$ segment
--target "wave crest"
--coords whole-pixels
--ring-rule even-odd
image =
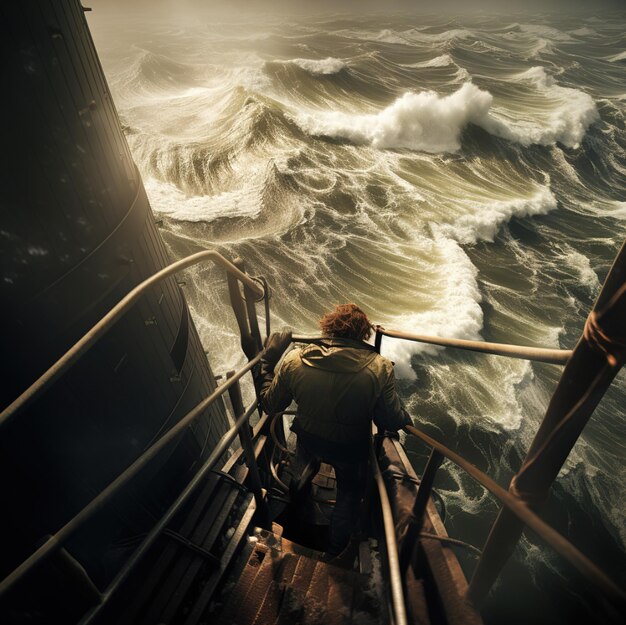
[[[416,93],[410,92],[406,93],[385,109],[376,114],[357,115],[335,112],[314,113],[300,116],[297,123],[310,134],[348,139],[358,144],[368,144],[376,148],[406,148],[433,153],[457,151],[460,147],[460,137],[462,129],[468,122],[481,120],[488,112],[492,102],[491,94],[481,90],[471,83],[466,83],[457,91],[449,96],[441,97],[433,91]]]
[[[328,58],[318,60],[312,59],[297,58],[284,61],[274,61],[274,63],[278,63],[286,65],[294,65],[314,75],[331,75],[339,73],[347,67],[346,63],[340,59],[332,57],[326,57]]]
[[[518,83],[530,83],[537,91],[528,101],[528,112],[524,115],[508,113],[505,109],[491,113],[493,97],[470,82],[464,84],[456,92],[443,97],[432,91],[405,93],[389,106],[376,114],[352,114],[340,112],[319,112],[300,114],[297,118],[298,125],[305,131],[313,135],[346,139],[360,145],[370,145],[375,148],[405,148],[432,153],[453,152],[460,150],[462,129],[469,123],[476,124],[491,134],[527,146],[534,144],[547,146],[559,143],[571,148],[577,148],[590,125],[598,119],[599,115],[593,99],[587,94],[572,88],[562,87],[541,67],[533,67],[514,78]],[[535,104],[537,97],[544,101]]]

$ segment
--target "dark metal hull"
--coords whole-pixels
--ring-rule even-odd
[[[3,373],[0,400],[5,407],[30,385],[136,284],[168,264],[168,255],[155,224],[141,180],[134,165],[79,2],[75,0],[3,3],[0,12],[5,92],[2,103],[3,147],[0,229],[2,278],[0,283]],[[44,536],[53,533],[125,469],[157,437],[172,426],[216,386],[183,295],[175,278],[170,278],[151,289],[78,364],[4,428],[0,442],[0,473],[3,513],[0,517],[0,575],[4,576],[35,548]],[[209,453],[228,425],[221,400],[160,456],[108,510],[86,525],[67,547],[88,567],[99,584],[110,579],[126,555],[123,543],[147,531],[184,484],[192,468]],[[57,584],[42,572],[41,584],[50,586],[50,595],[61,593],[52,602],[63,604],[74,592],[61,573]]]

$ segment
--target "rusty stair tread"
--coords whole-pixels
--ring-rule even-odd
[[[227,600],[232,607],[233,611],[231,617],[219,622],[225,624],[249,624],[253,623],[261,605],[265,599],[266,594],[269,592],[269,588],[275,577],[281,571],[282,554],[272,549],[268,549],[263,557],[253,581],[249,585],[246,592],[243,596],[238,604],[231,603],[230,596]]]
[[[355,623],[361,625],[387,623],[386,610],[370,587],[371,576],[320,559],[322,554],[302,547],[288,540],[264,530],[257,529],[254,533],[258,541],[243,570],[223,601],[221,613],[211,623],[217,625],[349,625]]]

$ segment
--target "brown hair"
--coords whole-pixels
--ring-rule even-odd
[[[359,340],[366,340],[370,337],[372,329],[372,325],[364,312],[356,305],[352,303],[337,305],[333,311],[327,313],[320,318],[319,323],[321,329],[324,336],[348,338]]]

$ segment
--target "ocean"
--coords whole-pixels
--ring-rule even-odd
[[[626,12],[570,16],[562,14],[443,16],[431,15],[275,17],[220,20],[183,16],[99,14],[98,7],[88,18],[125,132],[163,236],[174,259],[208,247],[244,260],[250,274],[265,276],[272,288],[272,326],[315,335],[319,316],[336,303],[359,303],[377,324],[408,332],[557,348],[573,348],[626,231]],[[429,347],[385,338],[382,352],[395,362],[399,390],[417,426],[462,454],[505,486],[519,467],[561,373],[557,366]],[[542,516],[622,584],[626,583],[626,477],[625,374],[620,373],[564,465]],[[531,534],[524,536],[484,609],[486,623],[534,623],[606,622],[605,610],[585,581],[552,550]],[[221,269],[202,265],[181,278],[213,369],[219,374],[244,363]],[[481,547],[499,507],[485,490],[450,463],[445,463],[435,486],[445,502],[449,534]],[[405,440],[412,461],[421,469],[429,451],[413,440]],[[476,559],[460,551],[462,564],[469,575]]]

